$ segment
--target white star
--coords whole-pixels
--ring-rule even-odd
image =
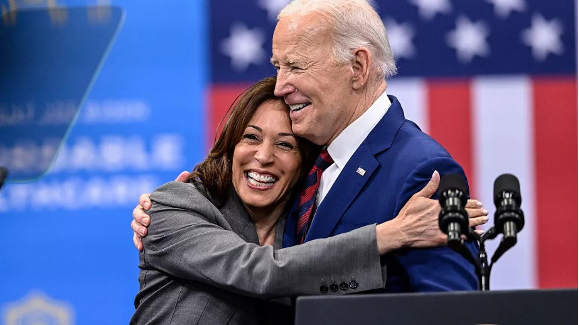
[[[404,57],[405,58],[412,58],[415,54],[415,49],[413,45],[412,40],[415,34],[415,31],[409,23],[405,23],[397,24],[396,20],[390,19],[383,19],[387,30],[388,38],[391,47],[395,57],[397,59]]]
[[[431,19],[438,13],[449,13],[452,9],[451,5],[449,0],[411,0],[412,3],[418,7],[420,16],[424,19]]]
[[[475,55],[483,57],[489,55],[489,48],[485,38],[489,35],[488,29],[484,23],[480,21],[476,23],[471,22],[468,18],[462,16],[458,18],[456,29],[447,34],[447,43],[452,48],[456,49],[457,53],[458,59],[464,63],[470,62]]]
[[[233,24],[231,31],[231,36],[221,42],[221,49],[224,54],[230,56],[232,61],[231,62],[233,68],[238,71],[246,70],[250,63],[259,64],[261,63],[265,56],[265,52],[262,47],[265,39],[262,31],[257,28],[250,30],[243,24]]]
[[[506,18],[510,15],[511,11],[517,11],[522,12],[526,9],[526,5],[524,0],[485,0],[488,2],[494,4],[495,14],[502,18]]]
[[[554,19],[549,22],[544,19],[540,14],[535,14],[532,19],[531,27],[522,32],[522,39],[523,43],[531,47],[536,60],[544,61],[550,52],[551,53],[562,55],[564,51],[564,48],[560,38],[563,32],[562,24],[556,19]]]
[[[276,21],[277,20],[277,16],[279,13],[291,0],[259,0],[258,3],[259,6],[267,11],[268,15],[268,19],[272,21]]]

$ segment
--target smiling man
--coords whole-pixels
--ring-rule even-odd
[[[289,216],[284,236],[284,246],[337,235],[365,225],[384,222],[396,217],[405,203],[428,182],[436,169],[442,174],[458,173],[466,178],[463,170],[441,145],[424,133],[412,122],[405,119],[401,105],[395,97],[386,95],[386,79],[397,72],[384,25],[376,11],[365,0],[295,0],[280,12],[274,33],[271,62],[277,69],[276,96],[281,96],[290,107],[290,116],[294,133],[326,148],[331,164],[323,171],[316,195],[307,197],[307,188]],[[425,249],[405,248],[386,255],[384,259],[388,270],[385,292],[474,290],[478,287],[474,266],[447,247]],[[350,275],[343,275],[343,279],[331,279],[337,283],[348,281]],[[475,243],[466,243],[472,251],[476,253]],[[301,208],[311,203],[315,206],[310,209]],[[337,290],[338,286],[329,287]]]

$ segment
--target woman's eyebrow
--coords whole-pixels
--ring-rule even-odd
[[[255,129],[259,131],[260,132],[264,131],[262,130],[263,129],[259,127],[254,125],[249,125],[246,127],[250,127]]]

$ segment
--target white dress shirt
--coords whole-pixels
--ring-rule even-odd
[[[385,91],[372,105],[369,109],[351,124],[345,128],[327,148],[330,155],[334,161],[323,173],[321,179],[316,199],[316,207],[320,204],[330,190],[332,186],[351,157],[373,129],[383,117],[386,113],[391,103]]]

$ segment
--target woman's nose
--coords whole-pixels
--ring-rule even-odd
[[[255,154],[255,158],[260,164],[264,165],[272,162],[273,161],[273,157],[272,146],[264,142],[258,147]]]

